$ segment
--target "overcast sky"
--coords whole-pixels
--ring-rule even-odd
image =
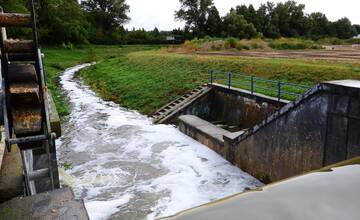
[[[130,13],[131,21],[124,26],[129,29],[136,28],[144,28],[147,30],[151,30],[157,27],[161,30],[170,30],[183,26],[183,24],[174,20],[174,11],[179,9],[179,0],[127,0],[127,2],[130,6]],[[306,5],[306,12],[308,13],[320,11],[326,14],[329,20],[334,21],[346,16],[354,23],[360,24],[360,0],[297,0],[298,3],[302,3]],[[262,3],[268,2],[266,0],[214,0],[216,6],[220,12],[221,16],[225,15],[230,9],[230,8],[240,4],[253,4],[257,8]],[[283,2],[286,0],[271,0],[274,2]]]

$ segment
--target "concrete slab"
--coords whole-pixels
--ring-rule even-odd
[[[360,88],[360,81],[358,80],[352,80],[348,79],[350,80],[344,80],[328,81],[324,83],[327,84],[331,84],[341,86],[355,88]]]
[[[220,219],[225,220],[236,220],[240,219],[251,220],[265,219],[272,220],[317,220],[321,219],[334,220],[343,219],[352,220],[356,220],[360,219],[359,203],[360,203],[360,191],[359,187],[360,181],[360,157],[341,165],[336,165],[331,169],[327,168],[314,172],[269,185],[256,190],[243,193],[179,213],[178,215],[163,219],[172,220],[216,220]]]
[[[183,121],[185,123],[190,124],[193,126],[191,127],[195,127],[198,128],[196,127],[206,126],[210,124],[210,123],[206,121],[201,119],[198,117],[194,115],[183,115],[179,117],[179,120]]]
[[[190,127],[195,128],[201,132],[207,135],[216,139],[221,142],[224,142],[223,137],[224,135],[228,135],[232,134],[230,132],[215,125],[196,116],[192,115],[183,115],[179,117],[179,121],[180,121],[189,125]]]
[[[23,184],[22,163],[19,148],[14,145],[11,152],[4,151],[4,155],[2,163],[0,170],[0,202],[3,202],[15,197],[23,195],[23,188],[24,188]],[[0,149],[5,147],[3,142],[0,143]]]
[[[62,220],[88,220],[89,218],[84,205],[83,201],[77,200],[74,199],[74,194],[70,188],[64,188],[53,191],[36,195],[31,197],[16,198],[0,205],[0,219],[7,219],[11,220],[22,219],[26,219],[33,220],[31,219],[51,220],[55,219]]]

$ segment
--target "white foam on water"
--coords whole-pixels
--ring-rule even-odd
[[[106,102],[100,98],[75,75],[79,70],[91,64],[86,64],[67,69],[61,77],[61,84],[69,99],[71,106],[71,113],[69,117],[63,124],[63,137],[57,142],[60,161],[65,161],[72,164],[72,168],[66,171],[68,175],[74,177],[71,183],[77,196],[84,199],[91,219],[105,219],[109,218],[124,219],[140,219],[145,218],[152,219],[177,213],[177,212],[240,192],[247,188],[254,188],[262,184],[254,178],[235,167],[211,150],[183,134],[172,125],[154,125],[149,118],[134,111],[130,111],[112,102]]]
[[[111,216],[111,214],[118,211],[120,206],[126,204],[131,199],[130,195],[125,195],[124,197],[116,200],[108,201],[95,201],[86,203],[85,205],[88,212],[89,216],[91,216],[91,219],[98,220],[105,220]]]

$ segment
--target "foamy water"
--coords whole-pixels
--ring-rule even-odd
[[[177,213],[177,212],[243,191],[244,189],[257,187],[262,184],[252,177],[233,166],[214,152],[178,131],[174,126],[152,124],[151,119],[134,111],[130,111],[112,102],[107,102],[98,97],[90,88],[82,83],[76,72],[90,65],[86,64],[67,69],[61,77],[61,84],[71,104],[71,114],[63,124],[63,136],[57,141],[59,162],[71,164],[71,168],[62,175],[62,179],[73,188],[77,197],[84,199],[90,218],[94,220],[101,219],[152,219]]]

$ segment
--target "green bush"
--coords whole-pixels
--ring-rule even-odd
[[[319,45],[313,44],[309,44],[305,42],[303,43],[289,43],[291,42],[283,43],[278,43],[272,42],[268,44],[272,49],[281,50],[295,50],[312,49],[318,49],[323,48]]]
[[[247,45],[242,45],[242,48],[246,50],[250,50],[251,48]]]
[[[229,49],[232,48],[237,48],[238,42],[239,40],[235,38],[227,38],[225,41],[225,48]]]

